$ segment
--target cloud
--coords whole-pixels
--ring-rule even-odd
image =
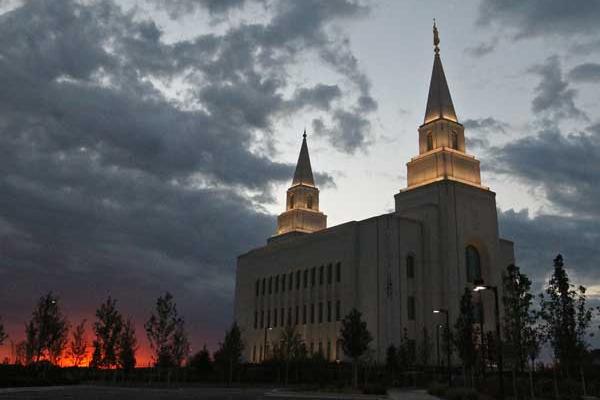
[[[208,10],[211,15],[217,15],[225,13],[233,9],[237,9],[242,8],[245,4],[247,0],[147,0],[147,2],[155,6],[156,10],[165,10],[171,18],[176,19],[181,17],[198,11],[204,9]]]
[[[572,2],[557,0],[535,0],[527,1],[509,0],[503,1],[485,0],[480,3],[478,22],[481,26],[494,25],[515,31],[515,36],[520,39],[532,37],[552,35],[588,37],[595,37],[600,31],[600,27],[597,22],[600,14],[600,3],[594,1]]]
[[[600,188],[593,183],[597,180],[597,172],[600,168],[600,126],[589,127],[588,132],[575,133],[564,136],[556,128],[544,130],[533,136],[527,136],[518,140],[510,142],[502,147],[492,149],[492,167],[496,172],[508,174],[519,179],[533,187],[538,187],[543,189],[549,201],[562,210],[581,217],[597,218],[600,214],[600,204],[597,200],[600,196]]]
[[[462,123],[465,129],[472,131],[476,133],[495,134],[495,133],[506,134],[506,129],[509,129],[509,124],[491,117],[485,117],[487,118],[473,119],[467,119]]]
[[[338,30],[334,38],[327,27],[334,20],[364,16],[366,9],[353,1],[274,3],[266,7],[265,22],[233,24],[226,29],[201,34],[189,39],[166,43],[161,29],[150,16],[137,14],[137,8],[126,11],[112,1],[44,1],[26,2],[1,16],[0,25],[0,145],[4,153],[0,161],[0,292],[6,296],[4,320],[16,340],[22,333],[22,324],[37,297],[49,289],[61,294],[72,316],[90,316],[94,309],[110,292],[140,326],[156,297],[166,290],[172,291],[189,323],[193,342],[215,344],[231,319],[235,256],[261,244],[274,232],[275,220],[258,202],[273,199],[272,186],[292,179],[293,165],[270,161],[277,149],[268,142],[275,123],[302,109],[335,110],[342,125],[352,109],[362,112],[359,138],[368,131],[369,91],[368,79],[355,66],[335,70],[339,84],[318,81],[308,87],[299,87],[287,79],[300,54],[328,66],[320,51],[333,51],[338,40],[346,58],[350,49]],[[221,12],[226,3],[204,2],[197,12]],[[178,17],[171,7],[186,7],[194,2],[153,2]],[[320,182],[334,186],[333,178],[325,171],[316,171]],[[305,26],[294,21],[302,15],[315,17]],[[228,13],[245,6],[240,2],[228,2]],[[359,86],[349,81],[353,76],[364,76]],[[330,138],[341,142],[339,149],[346,149],[343,136]]]
[[[496,48],[498,44],[498,38],[495,38],[488,42],[481,42],[473,46],[465,48],[465,53],[471,56],[476,58],[480,58],[489,54],[493,52]]]
[[[335,110],[332,117],[333,126],[327,127],[322,119],[313,119],[312,124],[312,128],[315,133],[329,138],[330,142],[335,146],[350,154],[354,153],[358,150],[364,151],[368,148],[369,140],[364,133],[370,131],[370,123],[365,119],[361,118],[358,114],[344,111],[345,110]]]
[[[571,80],[576,82],[589,83],[596,83],[600,82],[600,64],[594,63],[584,63],[575,67],[570,71],[568,75]]]
[[[545,63],[536,65],[530,68],[528,72],[540,76],[540,81],[535,90],[535,96],[532,101],[532,111],[535,113],[541,113],[549,117],[554,120],[558,120],[564,118],[577,118],[588,119],[585,113],[576,106],[574,100],[578,92],[569,86],[568,82],[563,79],[562,72],[558,57],[553,56],[546,59]]]

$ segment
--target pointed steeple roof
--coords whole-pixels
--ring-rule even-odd
[[[427,123],[437,119],[443,118],[458,122],[442,65],[441,59],[439,53],[439,39],[437,27],[434,20],[433,32],[434,34],[434,49],[435,53],[428,98],[424,122]]]
[[[313,176],[310,160],[306,139],[307,135],[305,130],[303,135],[303,139],[299,156],[297,164],[292,183],[292,186],[299,184],[302,184],[310,186],[315,186]]]

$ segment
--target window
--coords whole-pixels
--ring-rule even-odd
[[[273,311],[273,326],[276,327],[277,327],[278,321],[278,310],[275,308]]]
[[[289,209],[293,209],[294,207],[294,196],[292,193],[289,198]]]
[[[313,198],[310,194],[307,198],[307,207],[308,209],[312,209],[313,207]]]
[[[290,307],[288,308],[287,321],[287,325],[290,326],[292,325],[292,308]]]
[[[257,349],[255,344],[253,347],[253,352],[252,361],[255,362],[256,362]]]
[[[272,294],[272,277],[269,277],[268,282],[268,293],[271,294]]]
[[[313,324],[314,324],[315,320],[315,310],[314,303],[310,305],[310,323]]]
[[[473,246],[470,245],[466,247],[466,258],[467,280],[469,282],[475,282],[482,279],[481,274],[480,256],[478,250]]]
[[[308,270],[304,270],[303,277],[303,288],[307,288],[308,284]]]
[[[323,285],[324,281],[324,266],[320,266],[319,271],[319,285]]]
[[[456,133],[457,132],[452,131],[451,136],[451,145],[452,149],[458,150],[458,137]]]
[[[267,312],[267,322],[266,327],[269,328],[271,324],[271,313],[269,309]]]
[[[338,262],[336,264],[336,281],[337,283],[341,282],[341,264],[342,263]]]
[[[305,326],[307,322],[307,307],[305,303],[303,306],[302,322]]]
[[[267,279],[263,278],[262,283],[262,294],[264,297],[266,290],[266,280]]]
[[[327,304],[327,322],[331,322],[332,318],[332,312],[331,301],[328,301]]]
[[[318,304],[318,323],[322,323],[323,321],[323,304],[324,303],[320,302]]]
[[[261,329],[264,328],[264,311],[261,311],[260,320],[260,327]]]
[[[263,349],[262,345],[260,345],[259,356],[259,357],[262,361],[263,353]]]
[[[279,289],[279,276],[278,274],[275,278],[275,293],[278,293]]]
[[[299,323],[299,306],[295,306],[295,325],[298,325]]]
[[[258,313],[259,312],[255,311],[254,316],[254,329],[257,329],[258,327]]]
[[[289,279],[288,290],[291,291],[293,287],[293,272],[290,272],[289,277]]]
[[[407,312],[408,320],[415,320],[416,310],[415,300],[414,296],[408,296],[407,301]]]
[[[296,274],[296,289],[299,290],[300,288],[301,275],[301,271],[297,271]]]
[[[260,280],[257,280],[255,285],[256,297],[258,297],[260,293]]]
[[[316,269],[314,266],[311,270],[311,287],[314,287],[316,283]]]
[[[326,356],[327,360],[330,360],[331,358],[331,343],[328,339],[327,344],[327,351]]]
[[[328,284],[332,284],[332,265],[330,262],[327,267],[327,282]]]
[[[310,353],[313,354],[314,352],[314,342],[311,342],[310,345]]]
[[[336,303],[336,311],[335,309],[336,317],[336,321],[340,321],[341,319],[341,304],[339,300],[337,300]]]
[[[433,133],[429,132],[427,134],[427,151],[431,151],[433,148],[433,139],[432,134]]]
[[[414,278],[414,268],[415,260],[413,255],[408,255],[406,258],[406,264],[407,278],[411,279]]]
[[[282,288],[281,291],[284,292],[285,292],[286,288],[286,274],[283,274],[281,277],[281,284]]]
[[[323,349],[322,342],[319,342],[318,345],[318,353],[322,355],[323,355]]]
[[[282,308],[280,310],[280,325],[283,326],[284,326],[285,320],[285,310],[286,309]]]

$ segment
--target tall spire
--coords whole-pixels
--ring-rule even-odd
[[[307,144],[306,137],[307,137],[305,128],[303,135],[303,139],[299,156],[297,164],[292,183],[292,185],[302,184],[310,186],[315,186],[310,160]]]
[[[454,108],[446,79],[441,62],[439,44],[440,42],[438,30],[434,19],[433,32],[433,39],[435,56],[431,78],[424,123],[427,123],[442,118],[457,122],[458,120]]]

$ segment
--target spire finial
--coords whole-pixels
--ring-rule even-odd
[[[306,128],[304,128],[303,139],[306,139],[307,135],[306,132]]]
[[[434,50],[436,54],[439,54],[440,49],[439,48],[439,43],[440,43],[438,30],[436,25],[436,21],[434,17],[433,22],[433,38]]]

